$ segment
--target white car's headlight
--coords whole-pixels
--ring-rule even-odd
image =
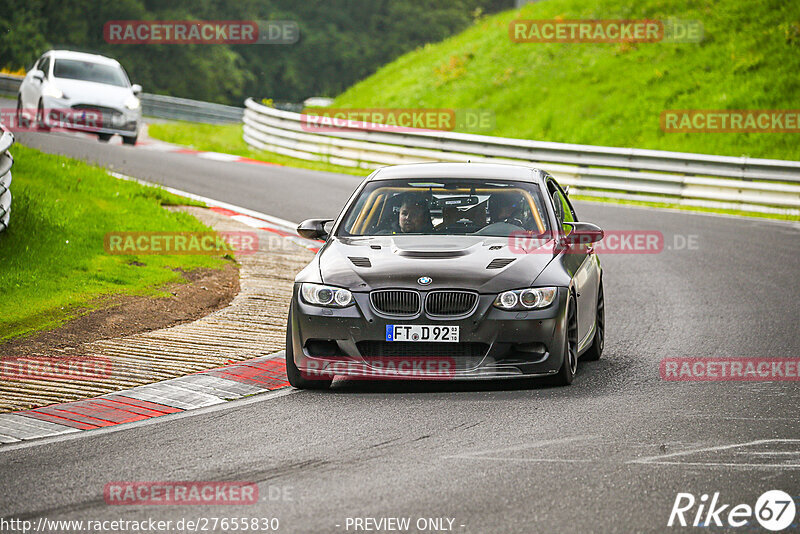
[[[557,287],[546,287],[544,288],[528,288],[524,289],[507,291],[499,294],[495,300],[494,305],[501,309],[509,311],[519,311],[543,308],[547,307],[554,301],[557,291]]]
[[[140,105],[140,101],[137,97],[133,96],[131,96],[126,100],[124,104],[126,108],[130,110],[134,110],[138,109]]]
[[[44,96],[58,99],[65,98],[65,97],[62,91],[52,83],[48,83],[42,91],[42,95]]]
[[[309,304],[326,307],[343,308],[353,304],[354,301],[351,292],[345,289],[318,284],[308,283],[302,283],[300,291],[303,301]]]

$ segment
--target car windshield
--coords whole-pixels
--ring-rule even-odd
[[[128,79],[121,67],[79,60],[65,59],[56,59],[54,65],[53,76],[59,78],[80,80],[93,82],[122,87],[128,87],[129,83]]]
[[[368,183],[350,208],[338,233],[341,236],[363,236],[403,234],[412,235],[476,235],[506,237],[523,231],[532,234],[544,234],[550,229],[540,189],[536,184],[516,181],[437,178],[433,180],[418,179],[410,180],[381,180]]]

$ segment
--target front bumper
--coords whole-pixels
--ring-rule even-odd
[[[126,108],[111,108],[99,106],[62,99],[46,98],[43,101],[45,112],[45,125],[50,128],[56,128],[100,134],[117,134],[129,137],[137,137],[140,123],[141,123],[141,108],[130,110]]]
[[[547,376],[557,373],[563,362],[565,332],[565,313],[568,289],[560,287],[555,302],[545,309],[523,312],[503,311],[492,306],[496,295],[480,295],[477,307],[469,316],[456,319],[427,316],[424,312],[411,319],[387,317],[372,310],[368,293],[354,293],[355,305],[342,309],[321,308],[303,303],[298,294],[300,284],[295,284],[292,302],[291,340],[295,363],[300,371],[310,377],[348,376],[369,379],[415,379],[454,380],[516,378]],[[460,326],[460,342],[385,342],[386,325],[437,325]]]

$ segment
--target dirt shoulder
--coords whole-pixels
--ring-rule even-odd
[[[101,308],[82,315],[55,329],[16,339],[0,344],[0,355],[4,357],[49,356],[56,352],[64,354],[79,354],[81,345],[102,339],[127,336],[180,324],[203,317],[228,305],[239,291],[239,270],[237,265],[231,262],[223,270],[209,269],[199,269],[181,273],[186,283],[175,283],[162,288],[173,296],[163,298],[136,296],[116,296],[101,304]]]

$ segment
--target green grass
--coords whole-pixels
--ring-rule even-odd
[[[800,133],[663,133],[659,123],[660,112],[671,109],[798,109],[800,85],[800,2],[775,0],[548,0],[484,19],[466,31],[443,42],[422,47],[390,63],[337,98],[334,107],[445,108],[494,110],[496,121],[494,129],[474,133],[546,141],[796,160],[800,159]],[[694,19],[702,21],[706,37],[701,43],[567,44],[512,43],[507,30],[513,19],[552,19],[556,17],[567,19]]]
[[[294,158],[271,152],[255,150],[245,143],[242,137],[242,124],[222,125],[214,125],[177,121],[175,122],[161,122],[148,125],[148,135],[153,138],[203,151],[209,151],[237,155],[280,165],[330,172],[351,174],[361,176],[367,176],[372,170],[333,165],[325,162],[310,161]]]
[[[184,279],[173,269],[222,268],[226,261],[220,257],[192,255],[171,256],[151,255],[130,256],[110,255],[104,251],[104,235],[112,231],[209,231],[207,227],[188,214],[167,211],[162,204],[198,204],[159,189],[113,178],[102,169],[66,157],[51,155],[16,144],[11,151],[14,156],[12,192],[14,196],[9,229],[0,234],[0,310],[0,341],[58,326],[74,316],[108,304],[110,295],[137,295],[168,296],[158,287]]]

